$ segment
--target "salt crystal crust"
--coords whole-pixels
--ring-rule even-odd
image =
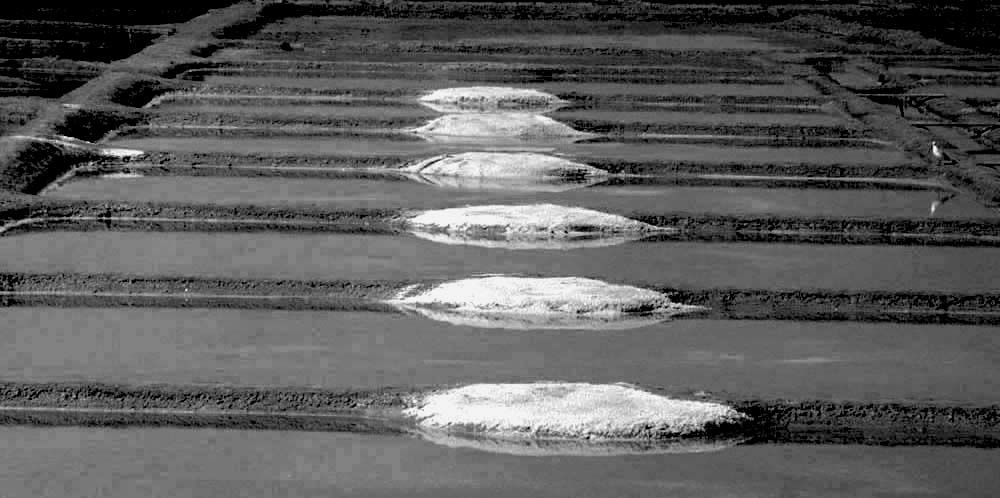
[[[403,412],[415,419],[419,426],[449,432],[479,434],[503,438],[536,438],[614,440],[647,440],[703,434],[715,427],[744,423],[747,417],[731,407],[716,402],[681,400],[654,394],[623,384],[605,384],[541,382],[518,384],[475,384],[430,394]]]
[[[439,89],[429,93],[420,98],[420,102],[436,111],[444,113],[467,113],[513,111],[540,113],[549,112],[567,104],[567,102],[553,95],[538,90],[521,88],[485,86],[476,86]]]

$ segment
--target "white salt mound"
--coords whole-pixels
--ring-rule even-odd
[[[102,148],[98,150],[104,157],[123,158],[121,159],[139,157],[145,155],[144,151],[134,149],[118,148]]]
[[[115,172],[101,175],[101,178],[106,179],[132,179],[141,178],[144,176],[142,174],[133,172]]]
[[[427,175],[407,173],[408,177],[414,181],[440,188],[467,190],[497,191],[542,192],[552,193],[561,192],[587,187],[605,181],[602,177],[592,176],[577,178],[569,177],[565,178],[557,177],[502,177],[498,178],[457,176]]]
[[[569,318],[578,322],[593,321],[608,322],[634,315],[647,318],[656,317],[661,318],[704,309],[700,307],[674,303],[665,295],[655,291],[624,285],[616,285],[597,280],[577,277],[559,277],[543,278],[500,276],[485,276],[446,282],[427,289],[412,286],[402,290],[389,302],[410,309],[423,309],[461,315],[466,313],[474,318],[518,319],[543,323],[551,319]]]
[[[541,383],[518,384],[475,384],[427,395],[403,413],[415,419],[420,427],[460,433],[476,434],[505,439],[525,438],[611,440],[651,440],[702,434],[711,427],[739,424],[748,418],[729,406],[713,402],[681,400],[654,394],[623,384]]]
[[[444,139],[449,137],[458,138],[484,138],[517,139],[522,141],[552,139],[576,140],[592,136],[592,134],[581,132],[550,118],[536,114],[522,113],[490,113],[488,114],[448,114],[435,119],[420,127],[412,129],[412,132],[420,135]]]
[[[478,86],[440,89],[432,92],[420,98],[420,102],[436,111],[444,113],[473,113],[507,111],[515,111],[541,113],[552,111],[568,103],[553,95],[533,89],[502,87]]]
[[[526,205],[484,205],[421,211],[407,219],[409,227],[417,231],[441,232],[470,235],[481,234],[492,238],[517,237],[524,239],[531,237],[542,239],[565,239],[577,237],[592,238],[600,234],[645,233],[664,231],[660,228],[622,216],[578,207],[570,207],[551,204],[530,204]]]
[[[545,238],[532,234],[501,234],[497,235],[485,234],[437,232],[415,230],[410,233],[418,238],[441,244],[452,245],[464,245],[488,248],[514,250],[572,250],[576,249],[609,247],[643,239],[646,235],[642,233],[601,234],[597,235],[566,238],[562,237]]]
[[[607,176],[606,171],[560,157],[530,152],[468,152],[457,154],[447,154],[433,157],[402,168],[403,171],[422,175],[501,178],[538,177],[576,177]]]

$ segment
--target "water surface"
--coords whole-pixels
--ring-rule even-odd
[[[623,331],[486,329],[450,325],[414,316],[386,313],[203,309],[61,308],[4,308],[6,334],[0,335],[0,376],[8,380],[39,381],[94,381],[114,383],[205,383],[342,388],[552,380],[604,383],[619,382],[770,398],[945,401],[978,404],[1000,402],[1000,347],[992,339],[995,332],[991,327],[829,322],[678,320]]]
[[[646,455],[610,458],[522,457],[448,448],[408,437],[296,432],[264,432],[221,430],[46,428],[0,427],[0,485],[9,496],[75,496],[270,497],[354,496],[499,497],[549,496],[586,497],[670,495],[680,497],[731,496],[745,497],[806,496],[821,498],[869,496],[892,497],[991,497],[1000,485],[1000,451],[953,448],[891,448],[848,446],[748,446],[701,454]]]
[[[417,176],[413,180],[270,178],[151,176],[139,178],[80,178],[46,193],[57,198],[113,201],[277,205],[312,205],[335,209],[381,208],[396,209],[433,209],[488,204],[530,204],[547,203],[590,208],[619,214],[688,212],[739,215],[822,216],[831,217],[894,217],[913,218],[928,217],[930,204],[942,197],[940,193],[930,190],[813,189],[738,187],[683,187],[655,185],[629,185],[511,181],[495,181],[472,178]],[[996,217],[998,213],[980,204],[970,196],[960,195],[947,200],[933,214],[939,218]]]

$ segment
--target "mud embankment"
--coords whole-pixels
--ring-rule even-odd
[[[103,230],[126,231],[269,231],[355,233],[396,235],[407,231],[409,211],[384,209],[331,210],[318,208],[299,208],[240,205],[211,205],[168,203],[144,203],[50,200],[33,205],[24,218],[0,227],[0,233],[8,236],[27,231],[50,230],[85,231]],[[988,219],[835,218],[725,215],[676,213],[615,213],[658,227],[674,229],[669,233],[655,235],[646,241],[723,241],[970,246],[1000,246],[1000,222]]]
[[[398,387],[375,390],[322,390],[303,388],[208,386],[122,385],[90,383],[25,383],[8,382],[0,384],[0,425],[164,426],[237,428],[241,429],[343,431],[384,434],[412,432],[412,426],[398,414],[410,404],[412,395],[430,391],[431,387]],[[744,444],[777,443],[899,445],[940,445],[994,448],[1000,446],[1000,406],[959,406],[937,403],[741,399],[733,395],[730,405],[750,417],[749,433],[752,438]]]
[[[446,79],[468,82],[519,84],[581,81],[641,84],[691,84],[702,83],[756,85],[778,85],[788,82],[780,74],[763,70],[742,72],[728,72],[712,71],[708,68],[663,70],[658,71],[654,67],[645,72],[638,66],[620,66],[605,68],[597,68],[575,65],[566,66],[537,64],[520,67],[516,64],[509,67],[483,67],[474,63],[463,63],[421,66],[413,63],[386,63],[371,67],[361,67],[357,64],[324,67],[309,61],[282,62],[276,64],[232,63],[221,66],[185,69],[177,78],[200,82],[211,76],[266,77],[321,78],[382,78],[426,81]]]
[[[414,182],[413,178],[393,168],[367,169],[363,166],[359,167],[318,166],[307,163],[302,165],[246,164],[182,164],[166,166],[143,161],[124,162],[106,161],[76,169],[72,176],[50,186],[59,186],[74,179],[89,178],[112,174],[138,174],[151,177],[230,177],[292,179],[303,178],[330,180],[370,180],[384,182]],[[839,177],[728,175],[724,173],[678,173],[659,176],[629,176],[611,177],[588,188],[631,186],[762,188],[800,188],[834,190],[849,189],[907,191],[951,191],[950,187],[940,181],[911,178]],[[401,166],[409,163],[396,160]]]
[[[930,143],[937,138],[928,131],[913,127],[903,118],[896,115],[894,110],[888,106],[876,104],[862,96],[851,93],[825,75],[810,75],[805,79],[826,95],[843,100],[846,112],[883,136],[887,137],[911,154],[923,158],[929,165],[938,163],[930,154]],[[957,164],[941,165],[930,168],[933,172],[942,176],[956,186],[974,192],[979,200],[989,207],[1000,207],[1000,181],[994,171],[977,165],[973,161],[961,154],[957,154]]]
[[[215,84],[203,84],[184,91],[167,94],[149,103],[150,108],[167,103],[175,105],[292,105],[315,104],[345,106],[378,106],[402,108],[422,108],[415,102],[421,95],[411,90],[379,88],[327,89],[272,86],[263,87]],[[567,101],[562,110],[584,110],[595,109],[621,111],[665,110],[721,113],[744,112],[774,112],[800,114],[829,113],[829,98],[778,96],[673,95],[665,96],[621,94],[615,95],[596,95],[577,92],[557,92],[556,96]]]
[[[165,38],[131,57],[111,66],[125,72],[108,72],[86,83],[63,98],[64,106],[52,105],[25,126],[24,134],[40,136],[54,133],[90,140],[96,140],[116,127],[137,124],[143,117],[138,108],[160,93],[177,88],[154,76],[165,72],[174,64],[198,58],[191,52],[210,38],[210,32],[257,12],[257,6],[239,4],[177,26],[177,35]],[[77,164],[95,158],[70,151],[47,148],[34,141],[0,142],[0,189],[28,193],[36,193]],[[83,20],[99,12],[107,12],[109,17],[101,20],[108,23],[112,19],[138,19],[145,15],[157,16],[167,13],[158,7],[148,9],[131,7],[127,8],[88,5],[84,8],[38,8],[7,10],[4,17],[16,15],[28,19],[44,19],[63,20],[67,14],[71,20]],[[9,42],[16,46],[24,40],[37,44],[54,43],[78,43],[85,49],[88,43],[108,43],[106,34],[101,30],[101,41],[79,42],[68,40],[52,40],[19,39]],[[199,13],[211,6],[210,2],[195,8],[172,9],[168,14]],[[135,51],[149,41],[140,36],[127,52],[114,56],[102,51],[104,57],[119,57]],[[127,27],[120,33],[134,38],[133,28]],[[149,32],[159,36],[160,29]],[[162,17],[152,23],[164,22]]]
[[[391,116],[389,112],[382,116],[352,117],[348,116],[296,115],[282,115],[279,110],[270,115],[251,115],[222,112],[161,112],[152,115],[148,125],[118,132],[117,136],[141,137],[158,136],[194,136],[213,135],[262,136],[305,135],[328,136],[335,130],[348,134],[349,130],[388,129],[402,130],[419,126],[437,117],[436,113],[428,112],[424,115]],[[632,122],[568,117],[557,111],[546,115],[579,131],[622,137],[646,134],[661,134],[678,135],[673,140],[686,138],[690,140],[697,136],[711,137],[714,142],[725,141],[728,136],[760,137],[755,141],[760,142],[767,136],[767,142],[810,143],[810,138],[872,138],[866,131],[844,125],[817,126],[739,124],[646,123],[638,119]],[[865,145],[865,142],[847,142],[853,145]],[[830,143],[840,146],[843,142]],[[818,146],[827,145],[817,141]]]
[[[197,277],[142,277],[112,274],[38,274],[0,273],[0,306],[106,307],[111,306],[324,310],[347,311],[402,312],[385,302],[407,286],[436,282],[335,280],[329,281],[279,280],[244,280]],[[682,289],[663,287],[650,289],[663,293],[673,302],[709,308],[680,318],[767,320],[810,320],[974,324],[1000,324],[1000,293],[978,294],[875,291],[734,289]]]
[[[644,175],[713,174],[839,178],[928,178],[933,176],[925,164],[914,162],[892,164],[872,163],[851,163],[817,164],[801,162],[707,162],[687,160],[673,160],[666,158],[649,161],[623,160],[611,157],[574,157],[573,159],[617,175]],[[172,171],[176,168],[199,167],[254,167],[280,170],[306,167],[310,168],[369,169],[390,172],[415,162],[427,159],[426,154],[382,155],[374,154],[361,156],[355,155],[236,154],[188,152],[151,152],[142,159],[143,163],[156,165]]]

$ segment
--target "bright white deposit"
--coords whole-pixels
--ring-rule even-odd
[[[529,152],[465,152],[467,153],[441,155],[404,167],[402,171],[424,175],[502,178],[533,177],[574,177],[607,176],[604,170],[556,156]]]
[[[526,113],[491,113],[487,114],[448,114],[435,119],[420,127],[409,130],[414,133],[441,141],[458,140],[471,138],[516,139],[523,141],[561,139],[565,141],[573,141],[593,136],[592,134],[578,131],[562,123],[542,115]]]
[[[540,237],[536,234],[503,234],[497,235],[469,233],[458,233],[419,231],[411,231],[412,235],[431,242],[449,245],[463,245],[496,249],[519,250],[558,250],[563,251],[576,249],[609,247],[643,239],[646,235],[642,233],[603,234],[566,238],[562,237],[550,238]]]
[[[676,315],[705,309],[671,302],[667,296],[656,291],[580,277],[554,277],[546,278],[499,276],[484,276],[442,283],[427,289],[414,286],[403,289],[388,303],[427,314],[429,318],[465,320],[472,326],[507,328],[616,328],[616,322],[631,323],[631,319],[637,319],[644,325]]]
[[[405,415],[415,418],[419,426],[450,432],[480,434],[491,437],[506,438],[650,440],[703,434],[714,427],[734,425],[746,421],[747,417],[731,407],[716,402],[680,400],[650,393],[624,384],[540,383],[518,384],[476,384],[429,394],[404,411]]]
[[[436,187],[443,188],[465,190],[492,191],[543,192],[551,193],[562,192],[587,187],[600,183],[605,180],[599,176],[591,176],[578,178],[570,177],[502,177],[498,178],[484,177],[425,175],[407,173],[407,177],[414,181]]]
[[[419,231],[458,234],[469,236],[482,235],[492,238],[516,238],[523,239],[536,238],[541,240],[568,239],[576,237],[593,238],[601,234],[621,234],[626,233],[639,234],[666,231],[660,228],[622,216],[578,207],[572,207],[549,204],[530,204],[526,205],[493,205],[471,206],[422,211],[412,216],[407,220],[410,228]]]
[[[144,151],[134,149],[118,148],[100,148],[99,153],[106,157],[118,158],[123,159],[139,157],[145,155]]]
[[[533,89],[502,87],[478,86],[440,89],[432,92],[420,98],[420,102],[433,110],[444,113],[473,113],[507,111],[513,111],[542,113],[554,110],[567,104],[567,102],[553,95]]]
[[[132,158],[142,156],[145,152],[133,149],[117,148],[102,148],[94,143],[76,138],[62,135],[55,135],[51,138],[47,137],[43,137],[19,135],[9,137],[14,139],[31,140],[66,147],[71,149],[84,150],[90,152],[95,152],[106,157],[121,158]]]
[[[99,176],[103,179],[115,180],[116,179],[132,179],[143,178],[143,174],[132,172],[116,172],[112,173],[109,173]]]

